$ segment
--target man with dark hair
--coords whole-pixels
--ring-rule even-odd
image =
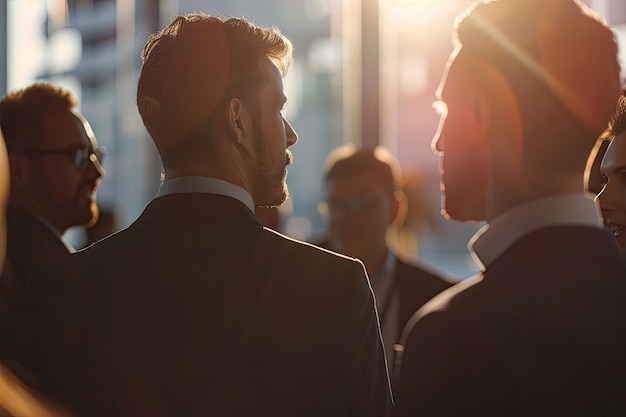
[[[626,166],[626,91],[624,91],[619,99],[614,113],[602,138],[608,146],[600,164],[600,172],[602,180],[602,188],[598,196],[605,224],[613,233],[620,247],[626,249],[626,197],[626,180],[624,173]]]
[[[275,28],[262,28],[246,20],[194,14],[176,17],[171,24],[147,40],[137,92],[138,109],[162,159],[164,181],[159,191],[134,224],[80,252],[52,264],[35,278],[26,311],[34,350],[30,355],[32,366],[54,398],[73,406],[83,416],[384,416],[391,400],[374,299],[362,263],[288,238],[260,224],[254,214],[254,206],[278,206],[287,199],[286,168],[292,159],[289,149],[298,138],[283,114],[287,98],[283,82],[291,56],[291,43]]]
[[[324,168],[325,200],[321,207],[328,224],[328,237],[320,245],[336,252],[360,259],[365,265],[376,299],[387,360],[391,372],[394,362],[393,344],[398,343],[403,328],[415,311],[440,292],[452,284],[442,279],[424,265],[420,265],[415,261],[406,259],[392,251],[388,236],[403,219],[407,211],[407,198],[403,191],[401,167],[394,155],[382,145],[372,149],[359,149],[351,144],[337,147],[329,153]]]
[[[10,92],[0,102],[0,124],[8,151],[10,171],[10,195],[7,213],[7,257],[0,283],[0,321],[3,339],[0,343],[4,351],[9,339],[13,340],[17,317],[31,271],[37,266],[68,254],[74,250],[61,236],[70,227],[91,224],[97,220],[96,191],[105,169],[101,166],[104,148],[98,148],[95,136],[89,124],[77,109],[77,100],[68,90],[45,83],[37,83],[23,89]]]
[[[443,207],[450,218],[463,221],[484,220],[488,223],[469,243],[484,271],[441,293],[415,314],[402,334],[404,350],[396,394],[396,416],[626,416],[626,268],[614,239],[603,226],[592,197],[585,194],[584,174],[587,161],[613,110],[620,91],[620,69],[617,58],[617,45],[611,31],[581,3],[570,0],[498,0],[477,2],[456,22],[457,41],[437,93],[442,119],[432,147],[441,157]]]

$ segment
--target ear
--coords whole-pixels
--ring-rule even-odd
[[[249,123],[249,116],[245,105],[239,98],[232,98],[228,103],[225,110],[226,112],[226,119],[228,130],[237,143],[241,144],[246,142],[251,130]]]

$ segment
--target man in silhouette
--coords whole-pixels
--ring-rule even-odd
[[[613,236],[603,227],[592,197],[585,194],[584,173],[587,161],[611,115],[620,92],[617,46],[611,31],[580,3],[569,0],[503,0],[478,2],[458,20],[455,32],[457,41],[437,93],[442,120],[432,146],[441,157],[443,207],[450,218],[461,221],[485,220],[488,224],[469,242],[474,255],[483,267],[483,272],[441,293],[414,315],[401,338],[404,349],[396,395],[395,416],[620,416],[626,414],[626,279],[626,270]]]
[[[144,49],[137,95],[138,109],[162,159],[164,180],[158,194],[130,227],[102,240],[87,249],[52,264],[35,278],[26,311],[34,350],[30,355],[32,366],[54,398],[73,406],[81,416],[383,416],[391,402],[374,298],[362,263],[288,238],[260,224],[254,214],[254,206],[278,206],[287,199],[286,171],[297,136],[283,114],[287,97],[283,82],[291,57],[291,43],[276,28],[262,28],[246,20],[193,14],[176,17],[165,29],[150,37]]]

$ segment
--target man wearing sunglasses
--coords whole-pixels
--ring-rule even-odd
[[[89,124],[77,110],[77,99],[67,90],[45,83],[36,83],[24,89],[11,92],[0,101],[0,123],[9,155],[11,187],[8,211],[7,259],[0,283],[0,321],[3,337],[10,338],[27,280],[33,268],[42,263],[73,252],[73,248],[61,237],[69,227],[93,224],[97,218],[96,193],[100,179],[105,174],[102,164],[105,149],[99,148]],[[0,342],[1,347],[8,343]]]
[[[415,311],[440,292],[451,286],[451,282],[441,278],[427,267],[400,255],[393,244],[391,233],[405,218],[408,209],[407,198],[402,189],[402,175],[399,162],[386,147],[379,146],[373,149],[360,149],[350,143],[330,151],[325,163],[324,176],[326,199],[320,206],[320,212],[328,220],[328,240],[318,242],[319,245],[345,255],[360,259],[366,267],[376,299],[385,351],[390,373],[393,373],[395,355],[393,351],[394,344],[398,343],[403,327]]]

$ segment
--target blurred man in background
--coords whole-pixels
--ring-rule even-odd
[[[413,260],[403,259],[389,248],[387,236],[393,226],[401,222],[407,211],[407,200],[402,190],[402,175],[399,163],[389,150],[381,146],[371,149],[358,149],[353,145],[345,145],[331,151],[326,160],[324,174],[326,197],[320,208],[328,222],[328,237],[320,245],[336,252],[360,259],[365,264],[376,299],[388,363],[391,371],[394,363],[393,345],[398,343],[403,328],[413,313],[438,293],[449,287],[451,283],[441,278],[427,267]]]
[[[99,147],[90,125],[77,109],[78,101],[68,90],[45,83],[36,83],[24,89],[11,92],[0,101],[0,124],[8,150],[10,171],[10,195],[8,209],[7,257],[0,281],[1,330],[5,341],[13,340],[17,317],[30,274],[33,269],[47,261],[61,257],[75,251],[62,235],[69,227],[93,224],[97,218],[96,192],[104,171],[102,164],[104,149]]]

